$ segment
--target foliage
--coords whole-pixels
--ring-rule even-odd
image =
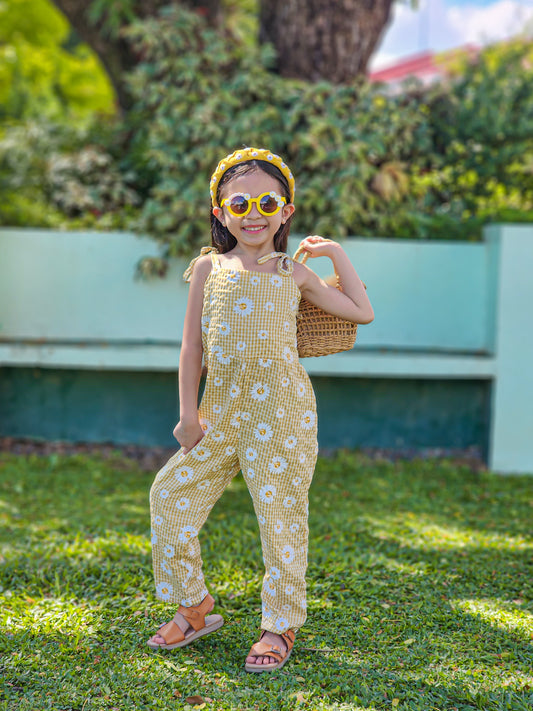
[[[0,3],[0,119],[23,119],[49,117],[62,118],[67,114],[71,117],[85,116],[96,111],[113,112],[113,94],[108,80],[97,60],[87,46],[79,44],[72,34],[67,21],[48,0],[11,0]]]
[[[76,140],[55,146],[54,131],[64,135],[66,128],[25,126],[6,129],[0,137],[0,187],[9,192],[0,209],[0,224],[37,224],[72,226],[131,227],[155,237],[162,244],[162,257],[192,253],[209,241],[209,177],[220,157],[241,145],[265,145],[284,156],[297,177],[296,213],[292,231],[341,238],[348,235],[446,239],[479,239],[483,225],[490,221],[533,221],[533,65],[531,48],[519,42],[484,51],[475,63],[464,63],[450,80],[429,89],[410,83],[399,94],[361,82],[346,86],[283,79],[272,72],[273,50],[249,42],[243,19],[257,0],[224,0],[230,29],[223,32],[208,27],[202,17],[177,4],[164,9],[158,17],[134,22],[124,36],[141,59],[128,81],[136,102],[130,112],[111,126],[97,118]],[[130,0],[114,5],[102,0],[91,8],[110,22],[128,13]],[[98,172],[84,173],[87,151],[105,161],[104,181],[114,187],[99,186]],[[161,259],[141,263],[144,274],[165,272]],[[55,166],[67,164],[76,182],[58,180]],[[41,130],[42,139],[23,137]]]
[[[139,198],[130,185],[137,178],[129,171],[121,171],[117,157],[109,152],[116,132],[113,127],[106,127],[102,120],[95,124],[63,124],[43,120],[6,127],[0,135],[0,223],[8,226],[77,228],[92,227],[104,229],[129,227],[129,221]]]
[[[148,491],[153,476],[117,455],[109,459],[79,456],[19,457],[5,454],[0,456],[1,544],[0,596],[1,708],[27,711],[53,709],[192,709],[287,711],[300,708],[329,710],[424,711],[439,709],[528,711],[533,703],[531,666],[533,615],[531,512],[533,477],[501,477],[447,461],[386,462],[342,451],[333,459],[320,458],[310,494],[310,541],[308,581],[309,618],[299,633],[291,660],[282,671],[268,676],[245,674],[244,657],[258,633],[262,566],[257,525],[245,483],[239,475],[213,511],[201,535],[207,581],[227,624],[217,633],[185,649],[167,653],[150,653],[144,643],[171,610],[154,598],[149,543]]]

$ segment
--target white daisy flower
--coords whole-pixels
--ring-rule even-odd
[[[291,326],[290,322],[286,321],[283,324],[283,328],[285,332],[289,332],[291,328]]]
[[[265,503],[271,503],[276,495],[276,487],[273,485],[265,485],[260,489],[259,494],[260,500]]]
[[[163,549],[163,553],[165,557],[170,558],[174,556],[175,552],[174,546],[170,544],[166,544]]]
[[[198,445],[191,452],[192,456],[199,461],[204,461],[211,456],[211,452],[207,448],[202,445]]]
[[[236,412],[232,417],[230,424],[235,427],[240,427],[241,421],[241,414],[240,412]]]
[[[292,435],[287,438],[286,438],[284,442],[284,446],[288,449],[293,449],[297,444],[297,438],[293,435]]]
[[[255,471],[251,468],[250,467],[247,471],[247,475],[248,477],[253,479],[255,476]]]
[[[199,418],[199,422],[204,432],[204,433],[208,433],[212,428],[212,424],[210,421],[205,418]]]
[[[286,613],[290,612],[292,609],[291,605],[287,604],[283,604],[285,605],[282,605],[281,610]]]
[[[186,581],[187,581],[192,577],[193,567],[191,564],[184,560],[180,560],[179,562],[181,566],[183,566],[187,571]]]
[[[257,335],[260,340],[264,340],[268,339],[269,336],[268,331],[264,330],[266,329],[263,329],[259,330]]]
[[[284,472],[287,468],[288,464],[287,460],[283,457],[279,456],[275,456],[270,462],[268,467],[269,471],[273,474],[280,474]]]
[[[285,414],[285,412],[284,408],[280,407],[276,412],[276,416],[279,418],[283,418]]]
[[[275,533],[279,534],[282,533],[284,526],[283,522],[282,521],[278,519],[275,524],[274,527],[274,529]]]
[[[250,394],[253,399],[259,401],[265,401],[270,393],[270,389],[267,384],[265,384],[258,382],[253,385],[250,391]]]
[[[304,429],[311,429],[314,425],[316,420],[316,416],[314,412],[310,410],[308,410],[303,413],[303,417],[301,421],[301,427]]]
[[[208,317],[202,317],[201,322],[201,329],[204,333],[208,333],[210,322],[210,318]]]
[[[235,303],[233,310],[237,313],[243,316],[251,314],[254,309],[254,302],[250,298],[243,296],[238,299]]]
[[[160,525],[163,523],[163,519],[162,516],[158,515],[154,517],[153,521],[154,525]]]
[[[176,508],[181,511],[187,510],[190,506],[190,501],[187,497],[183,497],[177,501],[176,504]]]
[[[275,308],[275,304],[269,301],[267,302],[265,302],[264,307],[268,312],[273,312]]]
[[[258,521],[261,525],[264,525],[266,523],[266,519],[264,515],[259,514],[257,517]]]
[[[151,543],[153,546],[157,544],[158,540],[158,534],[153,531],[152,530],[151,537]]]
[[[258,361],[259,366],[266,368],[270,367],[272,364],[272,359],[266,359],[260,358]]]
[[[173,592],[173,587],[170,583],[166,582],[161,582],[156,587],[156,593],[158,598],[164,601],[169,601],[171,596]]]
[[[237,385],[236,384],[232,384],[229,393],[232,398],[238,397],[241,391],[241,388]]]
[[[270,577],[275,580],[279,579],[281,575],[281,572],[278,567],[272,566],[269,571]]]
[[[307,601],[304,599],[300,601],[300,607],[304,610],[308,609],[307,608]]]
[[[290,347],[286,346],[285,346],[282,353],[282,356],[287,363],[292,363],[294,360],[294,356]]]
[[[277,596],[276,595],[276,588],[274,582],[271,580],[267,580],[264,584],[263,588],[267,594],[268,594],[273,597]]]
[[[298,486],[300,485],[302,481],[301,477],[294,477],[292,481],[293,486],[297,487]]]
[[[244,411],[242,412],[241,413],[241,417],[242,421],[248,421],[252,418],[251,417],[250,413]]]
[[[293,311],[297,311],[299,306],[299,305],[297,297],[292,296],[294,297],[290,297],[288,304],[289,304],[289,308]]]
[[[290,383],[290,379],[286,376],[281,379],[281,383],[282,387],[288,387]]]
[[[229,323],[225,322],[220,322],[218,326],[219,334],[222,335],[226,335],[230,333],[231,331],[231,327]]]
[[[232,456],[235,452],[236,451],[234,447],[232,446],[227,446],[225,450],[225,454],[228,456]]]
[[[242,352],[246,349],[247,345],[245,342],[241,341],[239,341],[236,346],[237,350],[237,351]]]
[[[223,384],[223,379],[218,376],[215,376],[214,379],[214,384],[215,386],[219,386]]]
[[[296,502],[295,498],[291,496],[288,496],[284,498],[283,502],[283,506],[286,508],[292,508]]]
[[[197,536],[197,530],[192,526],[183,526],[180,530],[178,537],[179,540],[184,543],[188,542],[192,538]]]
[[[216,431],[211,434],[211,439],[216,442],[220,442],[224,440],[225,436],[225,434],[221,431]]]
[[[221,350],[217,350],[219,351],[215,352],[215,356],[219,363],[224,364],[228,364],[232,361],[232,357],[230,354],[226,353]]]
[[[264,603],[262,603],[262,616],[265,618],[270,618],[274,615],[273,614],[270,608]]]
[[[214,413],[216,414],[220,414],[222,412],[222,408],[219,404],[215,404],[212,408]]]
[[[191,607],[192,605],[192,601],[188,598],[184,598],[180,601],[180,605],[184,606],[185,607]]]
[[[299,397],[303,397],[306,393],[306,388],[304,384],[305,383],[298,383],[297,385],[297,389],[296,387],[297,394]]]
[[[161,569],[166,573],[169,575],[172,575],[172,570],[169,564],[166,560],[163,559],[160,564]]]
[[[189,481],[194,474],[194,469],[188,466],[182,465],[175,470],[174,475],[175,479],[180,483],[185,483]]]
[[[285,589],[285,593],[287,596],[291,596],[295,591],[295,589],[293,585],[287,585]]]
[[[300,453],[298,457],[299,464],[300,463],[305,463],[306,459],[306,454],[304,453]]]
[[[256,439],[263,442],[267,442],[271,439],[273,435],[273,431],[271,426],[267,423],[259,422],[254,430],[254,435]]]
[[[295,557],[295,552],[293,547],[289,545],[286,545],[281,551],[281,556],[283,560],[284,563],[288,563],[288,564],[292,563]]]
[[[294,533],[298,532],[299,528],[299,524],[297,523],[292,523],[289,530],[293,533]]]
[[[162,489],[160,492],[160,497],[163,499],[167,499],[169,495],[169,491],[165,489]]]
[[[281,632],[285,632],[289,627],[289,623],[288,619],[280,616],[275,620],[276,629]]]
[[[256,450],[251,447],[250,447],[246,449],[245,455],[247,460],[250,461],[254,461],[257,457],[258,455]]]
[[[272,285],[278,288],[282,285],[282,280],[281,276],[277,275],[272,275],[269,280]]]
[[[231,270],[233,271],[230,271],[227,277],[227,280],[231,283],[237,283],[240,279],[241,276],[239,271],[235,270]]]
[[[211,484],[211,482],[207,479],[205,479],[197,483],[196,488],[200,490],[204,490],[210,488]]]

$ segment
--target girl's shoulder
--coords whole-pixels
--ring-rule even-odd
[[[190,282],[194,272],[195,277],[206,279],[212,268],[213,262],[213,257],[216,253],[215,249],[211,247],[203,247],[199,255],[192,260],[183,274],[183,281]]]

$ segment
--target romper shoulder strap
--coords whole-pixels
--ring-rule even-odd
[[[277,265],[277,269],[278,273],[284,276],[288,276],[292,275],[294,266],[292,258],[288,254],[281,252],[272,252],[268,254],[261,257],[257,260],[258,264],[263,264],[270,260],[274,258],[278,258]]]
[[[183,278],[185,282],[190,282],[191,277],[194,269],[194,266],[199,259],[204,256],[210,253],[213,267],[213,269],[216,270],[220,267],[218,260],[216,257],[217,251],[213,246],[209,246],[202,247],[199,255],[192,260],[183,274]]]

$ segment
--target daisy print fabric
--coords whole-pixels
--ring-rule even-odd
[[[195,606],[206,596],[200,547],[201,529],[209,512],[233,477],[241,470],[252,497],[259,525],[265,569],[261,590],[264,611],[261,627],[273,631],[300,628],[306,619],[305,575],[307,564],[307,495],[314,469],[317,451],[315,398],[309,378],[299,362],[296,347],[296,316],[300,295],[291,273],[252,272],[223,269],[213,255],[212,269],[205,283],[202,322],[203,351],[208,370],[204,392],[199,409],[204,438],[185,455],[178,452],[158,473],[151,490],[154,571],[157,597],[178,604],[185,599]]]

